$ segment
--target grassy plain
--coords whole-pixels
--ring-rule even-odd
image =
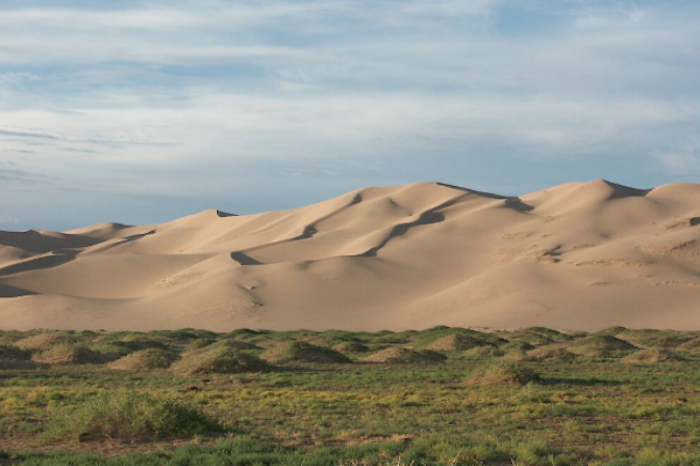
[[[222,334],[188,329],[145,333],[53,332],[0,332],[0,464],[45,465],[301,465],[305,466],[392,465],[700,465],[700,333],[612,328],[595,334],[563,333],[541,327],[500,333],[441,327],[417,332],[277,332],[242,330]]]

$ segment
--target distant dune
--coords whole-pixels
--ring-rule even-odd
[[[114,223],[95,225],[63,233],[43,231],[0,232],[0,329],[56,328],[72,329],[143,330],[189,327],[226,331],[239,327],[278,329],[418,329],[438,325],[512,328],[537,325],[565,329],[595,330],[614,325],[700,330],[700,184],[674,184],[643,191],[600,180],[585,183],[570,183],[519,197],[502,196],[436,183],[422,183],[398,187],[362,189],[321,203],[292,210],[237,217],[213,210],[158,225],[130,226]]]

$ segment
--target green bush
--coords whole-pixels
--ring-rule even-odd
[[[510,363],[500,362],[496,364],[489,365],[476,372],[467,382],[468,385],[491,386],[506,385],[523,386],[529,383],[535,383],[540,381],[540,376],[534,371],[518,363]]]
[[[58,343],[33,356],[34,361],[41,364],[57,365],[70,364],[81,364],[97,362],[99,359],[99,354],[80,344],[66,343]]]
[[[242,351],[233,346],[238,342],[232,341],[223,341],[218,343],[201,349],[189,351],[184,354],[181,360],[176,362],[171,368],[175,372],[191,374],[225,373],[223,374],[266,372],[272,369],[268,364],[257,357]]]
[[[61,441],[79,442],[106,438],[111,439],[135,441],[149,441],[168,438],[189,437],[208,431],[220,430],[219,426],[212,420],[194,408],[179,403],[170,399],[160,399],[140,394],[126,389],[122,389],[99,396],[75,411],[68,412],[56,420],[54,425],[45,433],[42,439],[46,442]]]
[[[343,354],[331,349],[318,346],[302,341],[287,341],[279,343],[265,351],[261,356],[266,360],[275,363],[301,362],[322,363],[348,363],[352,361]]]
[[[394,364],[406,364],[435,363],[444,361],[447,357],[433,351],[418,351],[400,347],[391,347],[373,354],[363,360],[367,362]]]
[[[113,369],[124,370],[143,370],[164,369],[169,367],[176,358],[176,355],[172,352],[165,350],[152,348],[134,352],[123,357],[111,363],[109,367]]]

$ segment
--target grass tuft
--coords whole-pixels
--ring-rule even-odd
[[[220,430],[217,424],[196,409],[169,399],[159,399],[132,391],[122,389],[101,395],[74,411],[68,412],[54,421],[54,425],[42,436],[42,440],[47,443],[62,441],[78,442],[105,439],[111,439],[133,441],[151,441],[170,438],[191,437],[206,431]]]
[[[143,370],[165,369],[169,367],[176,358],[176,356],[173,352],[165,350],[152,348],[134,352],[123,357],[109,364],[110,369],[138,371]]]
[[[224,374],[268,372],[271,368],[269,365],[257,357],[232,347],[230,343],[237,343],[235,342],[223,341],[216,344],[200,349],[189,351],[184,354],[181,360],[174,363],[170,368],[177,373],[192,374],[208,374],[217,373]]]
[[[350,358],[339,352],[331,349],[318,346],[306,342],[298,341],[286,341],[277,344],[268,349],[262,354],[262,358],[268,361],[275,363],[305,362],[314,363],[347,363],[351,362]]]
[[[436,363],[444,361],[446,357],[433,351],[418,351],[400,347],[391,347],[373,354],[365,358],[364,361],[368,362],[392,364],[405,364],[428,363]]]
[[[490,386],[502,386],[506,385],[519,386],[523,386],[532,383],[536,383],[540,381],[540,377],[538,373],[520,364],[499,362],[485,367],[478,371],[467,381],[467,385]]]

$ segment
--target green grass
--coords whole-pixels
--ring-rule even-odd
[[[49,349],[69,345],[88,348],[97,357],[84,362],[1,368],[0,377],[0,457],[26,465],[340,465],[470,465],[671,466],[700,465],[700,364],[693,333],[608,330],[599,334],[563,333],[537,328],[520,331],[486,333],[443,327],[415,332],[278,332],[243,330],[222,334],[192,330],[153,332],[0,332],[0,359],[28,362]],[[289,356],[291,346],[323,354],[331,347],[344,357],[336,361],[284,357],[272,367],[260,357],[273,350]],[[385,359],[379,363],[365,360],[383,350],[392,354],[433,355],[429,365],[421,359]],[[105,354],[114,354],[114,347],[126,349],[121,359],[138,362],[119,371]],[[453,344],[473,338],[486,344],[461,351]],[[542,334],[542,345],[527,337],[530,333]],[[524,354],[522,361],[506,362],[514,353]]]
[[[177,357],[174,352],[166,350],[153,348],[143,350],[135,351],[111,363],[109,367],[113,369],[136,371],[143,371],[169,368]]]
[[[190,437],[211,430],[220,430],[218,425],[196,409],[173,400],[153,397],[122,388],[118,390],[104,393],[73,411],[66,412],[61,416],[52,419],[41,439],[45,442],[67,441],[76,442],[105,440],[151,441],[167,438]]]
[[[352,361],[345,355],[332,349],[311,344],[304,341],[285,341],[276,344],[262,353],[262,358],[273,363],[286,363],[301,362],[324,363],[349,363]]]
[[[530,368],[518,363],[509,363],[499,362],[499,363],[488,365],[478,371],[469,378],[468,385],[491,386],[504,386],[508,385],[515,386],[523,386],[532,383],[536,383],[541,380],[540,375]]]
[[[187,374],[225,374],[267,372],[272,368],[265,362],[253,355],[245,352],[238,348],[237,342],[225,340],[199,349],[190,350],[184,353],[181,360],[172,365],[172,371]]]

